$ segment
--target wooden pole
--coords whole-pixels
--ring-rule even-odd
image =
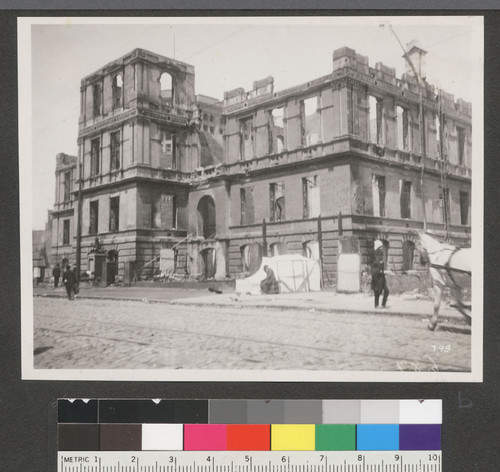
[[[263,257],[267,257],[267,232],[266,221],[264,217],[262,225],[262,229],[263,249]]]
[[[322,222],[321,215],[318,216],[317,224],[317,228],[318,236],[317,235],[318,242],[319,254],[320,274],[320,287],[323,288],[323,257],[322,236]]]

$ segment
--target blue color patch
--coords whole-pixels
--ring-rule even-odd
[[[357,451],[399,451],[399,424],[362,424],[357,426]]]

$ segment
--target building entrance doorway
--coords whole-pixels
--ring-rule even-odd
[[[106,269],[106,285],[110,285],[115,283],[116,276],[118,275],[118,251],[114,250],[110,250],[107,254]]]
[[[198,234],[203,236],[206,240],[214,237],[216,232],[216,215],[215,202],[211,196],[206,195],[200,199],[197,209],[198,211]]]
[[[210,279],[215,277],[216,271],[216,253],[215,249],[211,248],[203,249],[200,254],[201,256],[200,260],[201,264],[200,272],[204,279]]]

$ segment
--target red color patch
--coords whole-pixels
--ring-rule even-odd
[[[227,424],[227,450],[240,451],[266,451],[270,450],[270,425],[233,425]]]

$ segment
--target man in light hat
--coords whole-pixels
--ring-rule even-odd
[[[380,240],[376,240],[374,244],[375,254],[375,260],[372,266],[371,271],[371,275],[372,279],[371,283],[371,287],[374,293],[375,300],[375,308],[378,308],[380,295],[383,293],[382,306],[385,308],[389,292],[386,282],[384,271],[384,255],[383,244]]]

